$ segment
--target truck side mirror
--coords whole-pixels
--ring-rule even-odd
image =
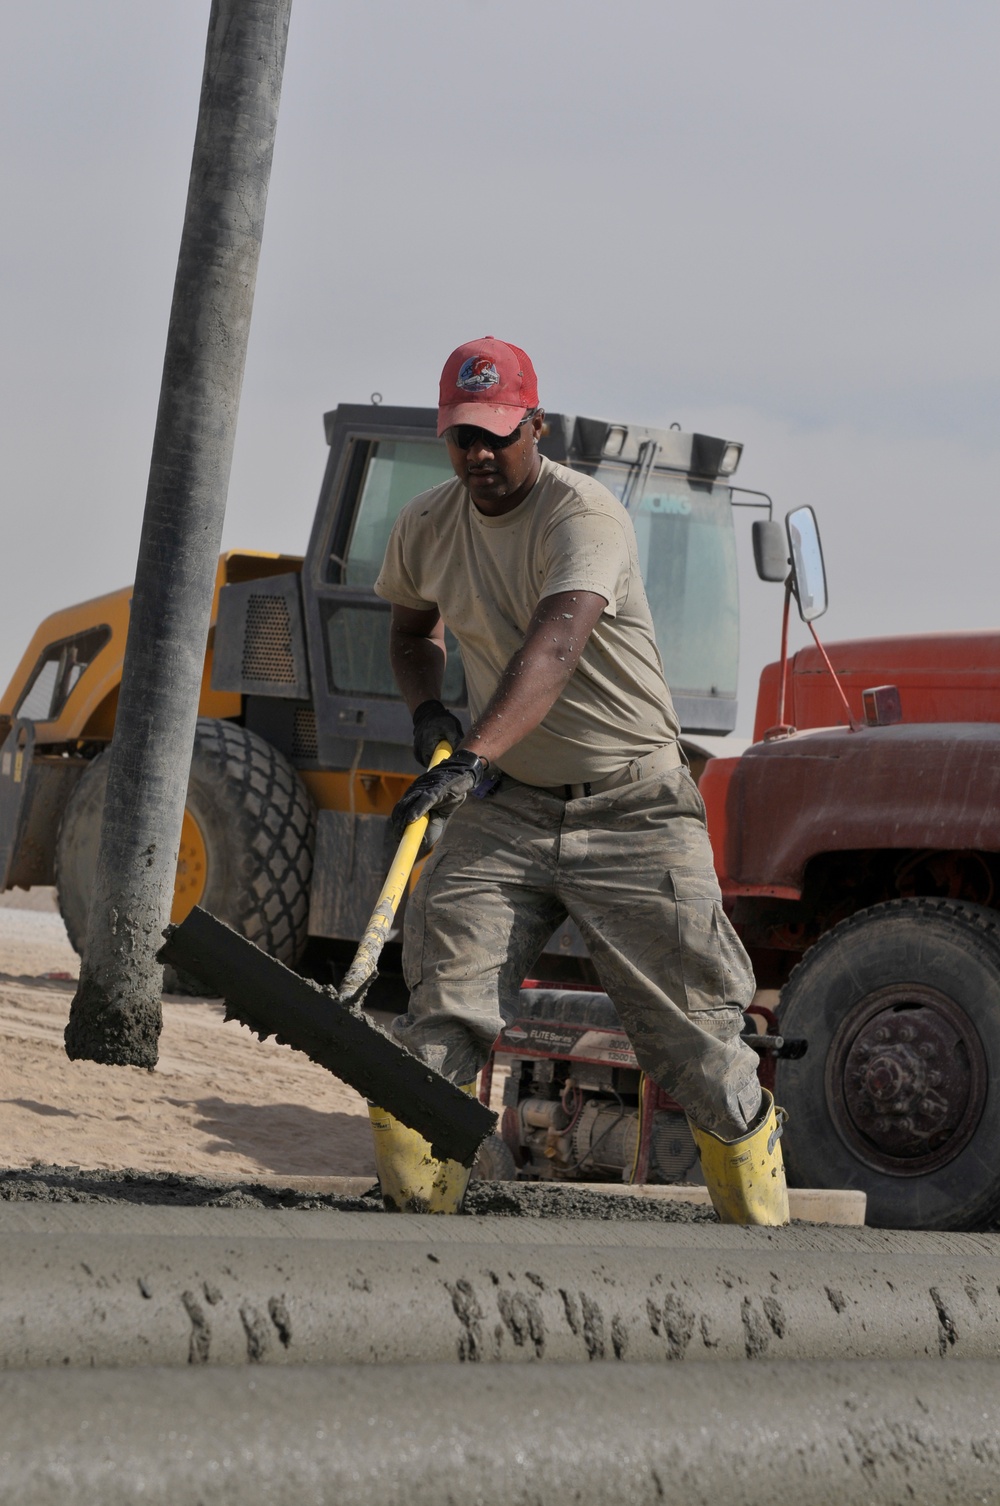
[[[788,513],[785,522],[792,572],[792,583],[801,619],[808,623],[824,614],[828,606],[827,587],[822,549],[816,518],[811,506],[803,506]]]
[[[753,520],[751,532],[754,560],[758,576],[762,581],[783,582],[788,574],[788,551],[785,531],[777,520]]]

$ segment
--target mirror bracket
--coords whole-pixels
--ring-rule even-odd
[[[773,741],[792,736],[797,729],[785,720],[788,676],[788,631],[791,599],[794,595],[800,616],[808,627],[824,664],[834,683],[846,717],[849,731],[862,731],[864,725],[855,718],[841,683],[814,626],[814,620],[827,609],[827,590],[825,568],[815,515],[810,506],[791,511],[786,517],[785,527],[791,559],[791,570],[785,581],[785,595],[783,612],[776,723],[763,733],[763,741]],[[759,574],[766,579],[761,567],[769,524],[754,523],[754,551]],[[807,587],[808,607],[803,611],[803,580]]]
[[[779,682],[776,724],[763,733],[763,741],[768,742],[791,736],[796,731],[795,727],[785,722],[785,711],[788,663],[788,632],[791,597],[793,592],[793,578],[790,573],[785,581],[784,603],[782,620],[781,649],[779,671]]]

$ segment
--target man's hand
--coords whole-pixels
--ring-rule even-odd
[[[396,843],[400,841],[408,825],[424,816],[431,817],[431,825],[438,828],[432,839],[429,826],[427,846],[432,846],[445,820],[454,813],[480,781],[487,768],[486,760],[464,749],[417,778],[397,803],[389,817],[389,828]]]
[[[439,700],[431,699],[421,703],[413,713],[414,742],[413,747],[415,759],[426,769],[437,746],[442,740],[455,750],[464,737],[464,729],[458,718],[448,711]]]

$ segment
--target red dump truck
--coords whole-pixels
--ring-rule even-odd
[[[827,666],[819,646],[805,648],[784,664],[769,664],[761,676],[754,744],[740,757],[711,760],[701,780],[724,900],[752,957],[760,987],[780,989],[780,1031],[809,1041],[805,1055],[777,1062],[777,1098],[788,1109],[787,1162],[796,1184],[866,1189],[870,1223],[928,1228],[983,1227],[1000,1215],[1000,703],[1000,632],[979,632],[861,640],[829,645]]]

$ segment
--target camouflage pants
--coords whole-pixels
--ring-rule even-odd
[[[604,988],[614,1003],[643,1070],[681,1103],[694,1122],[728,1140],[745,1133],[760,1104],[756,1056],[740,1038],[742,1010],[751,1001],[755,986],[749,959],[722,910],[700,796],[687,770],[682,768],[603,793],[569,800],[506,778],[487,799],[468,798],[451,819],[428,861],[408,907],[404,933],[404,973],[411,992],[408,1014],[393,1022],[396,1039],[455,1082],[470,1082],[485,1062],[502,1024],[514,1017],[519,986],[554,929],[569,915],[581,931]]]

